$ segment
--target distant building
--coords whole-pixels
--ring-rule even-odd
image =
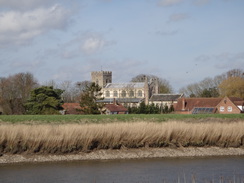
[[[107,115],[116,114],[128,114],[128,109],[126,108],[122,105],[117,103],[115,99],[114,98],[114,102],[111,104],[105,104],[105,105],[102,110],[102,113]]]
[[[152,103],[159,106],[168,106],[170,109],[170,107],[175,105],[177,103],[178,99],[183,97],[183,94],[153,94],[150,99],[149,102],[149,104],[153,104]]]
[[[228,114],[232,113],[233,114],[244,113],[244,100],[241,99],[236,97],[224,97],[216,107],[216,113],[224,114]]]
[[[174,106],[174,109],[175,113],[184,114],[209,114],[213,113],[228,114],[233,114],[244,113],[244,100],[243,100],[239,98],[232,97],[216,98],[186,98],[182,97],[184,98],[179,98],[177,102]]]
[[[97,102],[102,102],[106,104],[112,103],[115,97],[116,101],[125,106],[139,106],[140,103],[144,101],[146,103],[144,104],[149,104],[149,99],[153,94],[157,94],[158,92],[158,81],[159,80],[155,79],[148,81],[146,77],[144,82],[139,82],[117,83],[112,83],[112,72],[110,71],[96,71],[91,73],[91,77],[92,81],[99,85],[101,88],[102,86],[102,91],[104,99]]]
[[[80,110],[82,109],[79,103],[65,103],[62,105],[63,109],[61,112],[61,113],[65,115],[70,114],[76,114],[74,115],[79,114],[85,114]]]

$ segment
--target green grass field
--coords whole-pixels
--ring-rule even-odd
[[[235,121],[238,120],[244,121],[244,114],[204,114],[192,115],[170,114],[130,114],[128,115],[0,115],[0,122],[19,123],[27,122],[30,123],[99,123],[122,122],[136,122],[140,121],[155,122],[176,121],[197,121],[201,120],[202,121],[206,120],[207,121],[210,119]]]

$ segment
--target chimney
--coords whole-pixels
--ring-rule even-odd
[[[182,111],[185,111],[185,106],[186,108],[185,103],[186,105],[185,99],[183,96],[182,101]]]

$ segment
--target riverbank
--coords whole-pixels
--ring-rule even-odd
[[[23,155],[24,154],[18,155],[13,155],[5,154],[0,157],[0,164],[14,163],[33,162],[48,162],[69,161],[92,160],[102,160],[125,159],[129,159],[152,158],[158,158],[181,157],[197,157],[220,156],[244,156],[244,148],[231,148],[209,147],[188,147],[186,148],[147,148],[131,149],[109,150],[96,150],[88,153],[82,152],[76,154],[54,155],[37,155],[33,154]]]

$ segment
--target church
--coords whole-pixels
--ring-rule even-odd
[[[123,105],[128,107],[139,106],[140,102],[145,102],[146,105],[153,102],[149,99],[153,96],[158,95],[159,87],[158,79],[152,79],[148,81],[146,77],[144,82],[137,82],[117,83],[113,83],[112,80],[112,72],[110,71],[93,71],[95,72],[91,72],[91,80],[97,84],[102,88],[102,93],[103,93],[102,97],[105,99],[98,101],[106,104],[113,103],[114,99],[119,103]]]

